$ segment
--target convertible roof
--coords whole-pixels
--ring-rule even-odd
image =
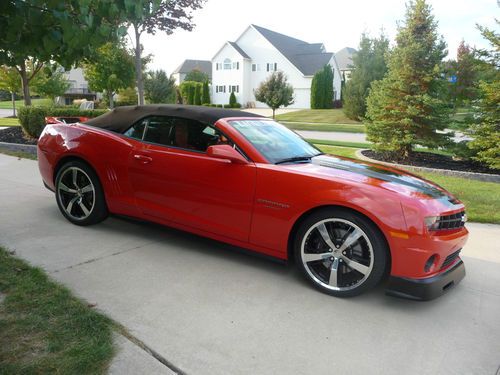
[[[262,118],[262,116],[248,112],[238,110],[217,108],[202,106],[180,105],[171,105],[166,104],[162,105],[124,106],[113,109],[105,114],[87,121],[84,124],[102,128],[122,133],[135,123],[141,119],[148,116],[170,116],[196,120],[206,123],[213,124],[222,118],[243,117],[255,117]]]

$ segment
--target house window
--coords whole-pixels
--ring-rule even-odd
[[[222,63],[216,63],[216,70],[222,70]]]
[[[277,63],[267,63],[267,69],[268,73],[270,71],[277,71]]]
[[[226,92],[225,85],[217,85],[216,88],[216,93],[224,93]]]
[[[239,62],[233,62],[232,64],[232,68],[236,70],[239,70]]]
[[[231,65],[232,67],[231,60],[229,59],[225,59],[224,62],[224,70],[231,70]]]
[[[260,71],[261,69],[260,64],[252,64],[252,71]]]
[[[233,86],[228,86],[229,90],[229,93],[233,92],[238,93],[239,93],[239,85],[231,85]]]

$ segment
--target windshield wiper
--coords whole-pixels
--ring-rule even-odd
[[[289,163],[293,162],[310,161],[313,156],[298,156],[296,157],[292,157],[280,160],[274,163],[277,164]],[[314,156],[316,156],[315,154]]]

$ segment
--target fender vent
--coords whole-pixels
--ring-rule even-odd
[[[442,265],[441,269],[447,268],[450,265],[454,263],[457,258],[458,258],[461,251],[461,249],[458,250],[447,256]]]

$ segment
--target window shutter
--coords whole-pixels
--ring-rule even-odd
[[[267,72],[269,72],[269,63],[266,64],[267,68]]]
[[[277,63],[274,63],[274,71],[278,70],[277,69]]]

